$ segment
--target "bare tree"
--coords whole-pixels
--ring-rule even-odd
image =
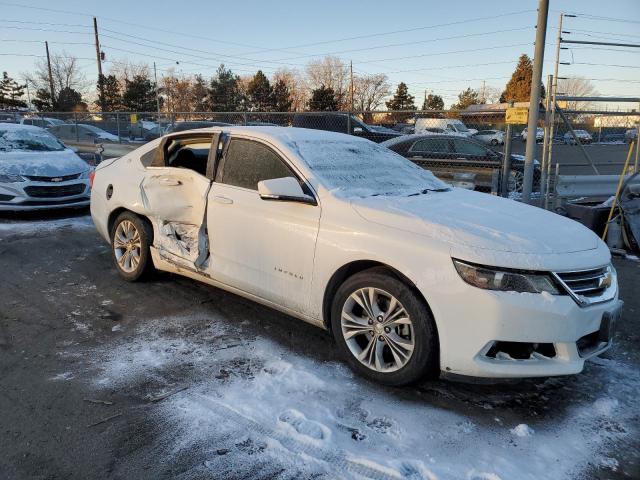
[[[146,64],[136,63],[124,58],[123,60],[113,61],[108,72],[116,77],[121,88],[125,87],[127,81],[131,81],[134,77],[139,76],[150,78],[150,67]],[[174,71],[170,71],[169,74],[172,75]]]
[[[483,85],[479,90],[481,103],[486,104],[498,103],[502,92],[498,87],[487,85]]]
[[[309,90],[313,90],[318,89],[323,86],[334,91],[340,105],[344,108],[349,106],[349,73],[347,67],[340,58],[332,56],[327,56],[322,59],[310,61],[306,67],[307,86]]]
[[[361,75],[354,77],[354,109],[362,111],[371,111],[376,109],[382,105],[384,98],[390,94],[390,86],[387,75],[383,74],[372,74],[370,75]]]
[[[292,69],[278,69],[273,75],[271,83],[275,85],[278,81],[282,81],[287,87],[290,93],[290,98],[292,102],[291,107],[291,111],[302,111],[304,110],[310,95],[309,91],[302,76],[298,70]]]
[[[588,80],[582,77],[571,77],[569,78],[558,80],[558,95],[562,94],[572,96],[596,96],[598,93],[594,85]],[[567,103],[566,108],[570,110],[577,110],[578,108],[587,109],[594,104],[591,102],[581,102],[571,101]]]
[[[192,91],[193,82],[191,78],[187,77],[178,77],[172,72],[168,75],[163,76],[159,83],[161,84],[166,100],[166,106],[168,111],[172,113],[181,112],[192,112],[194,109],[194,105]]]
[[[64,89],[72,89],[85,94],[91,85],[86,78],[80,69],[77,58],[64,52],[63,53],[51,55],[51,66],[53,83],[56,94]],[[38,59],[35,64],[35,70],[30,73],[23,73],[23,77],[29,86],[37,90],[41,89],[49,91],[49,76],[47,63],[45,59]]]

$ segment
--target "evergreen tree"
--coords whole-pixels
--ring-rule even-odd
[[[207,96],[209,109],[215,112],[232,112],[237,111],[241,108],[243,101],[243,96],[240,91],[239,86],[239,77],[233,74],[231,70],[225,68],[224,64],[220,64],[215,77],[212,78]]]
[[[26,107],[26,103],[21,99],[24,94],[25,85],[18,84],[13,78],[9,77],[7,72],[5,71],[2,76],[2,80],[0,80],[0,105],[8,107]]]
[[[425,99],[422,108],[424,110],[444,110],[444,102],[441,96],[429,94]]]
[[[144,75],[135,75],[132,80],[125,80],[125,89],[122,98],[124,107],[130,111],[137,111],[148,112],[156,110],[156,96],[154,86],[148,77]]]
[[[522,54],[519,59],[518,64],[516,68],[499,99],[501,103],[513,101],[514,102],[525,102],[530,100],[531,88],[533,69],[532,61],[526,54]],[[541,89],[541,97],[544,98],[546,93],[542,84]]]
[[[414,101],[414,97],[408,93],[408,89],[407,85],[402,81],[398,86],[394,95],[392,99],[386,102],[386,105],[389,110],[415,110],[416,108]]]
[[[97,106],[104,112],[110,112],[119,110],[122,106],[122,97],[119,84],[115,75],[107,75],[109,76],[100,75],[98,81],[98,99],[96,102]]]
[[[268,79],[261,70],[258,70],[247,86],[247,98],[250,110],[263,111],[271,111],[273,107],[273,93],[272,88]]]
[[[328,88],[323,84],[318,88],[313,90],[311,97],[308,103],[309,105],[309,110],[314,111],[337,111],[339,108],[339,102],[335,92],[332,88]]]
[[[480,104],[481,102],[479,97],[479,93],[475,90],[470,88],[467,88],[458,95],[458,102],[450,108],[457,110],[462,110],[467,108],[468,106],[473,105]]]
[[[36,91],[35,97],[32,102],[38,111],[43,112],[50,111],[54,111],[54,106],[51,97],[50,90],[41,88]]]
[[[201,74],[197,74],[191,86],[191,101],[194,111],[201,112],[207,110],[207,97],[208,91],[206,83],[204,79]]]
[[[54,103],[54,107],[56,111],[66,112],[77,111],[85,111],[87,106],[82,100],[81,94],[77,91],[69,87],[65,87],[59,92],[55,102]]]
[[[287,84],[283,78],[277,80],[273,87],[272,94],[273,92],[273,103],[274,111],[281,112],[286,112],[291,111],[292,103],[291,93]]]

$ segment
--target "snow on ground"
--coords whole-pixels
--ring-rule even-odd
[[[62,228],[95,228],[90,215],[84,215],[75,217],[63,218],[56,220],[45,219],[39,220],[15,220],[6,221],[6,218],[0,221],[0,233],[6,233],[22,235],[30,235],[49,232]]]
[[[536,391],[536,398],[552,402],[547,396],[578,394],[568,408],[548,411],[539,417],[515,418],[508,404],[526,402],[528,392],[508,396],[497,391],[481,395],[473,387],[440,382],[425,387],[445,399],[439,402],[429,401],[412,389],[388,389],[360,380],[340,362],[317,360],[295,353],[282,344],[246,333],[241,322],[232,322],[208,310],[183,316],[152,319],[126,329],[131,333],[114,340],[113,344],[88,353],[93,361],[89,376],[97,390],[124,391],[149,399],[159,394],[177,392],[149,408],[149,422],[158,429],[153,455],[181,465],[182,477],[249,478],[379,478],[496,480],[550,478],[584,478],[581,474],[586,466],[602,465],[615,471],[618,462],[604,453],[614,443],[633,435],[634,405],[628,404],[640,387],[640,373],[617,361],[603,359],[576,380],[551,379],[525,384]]]

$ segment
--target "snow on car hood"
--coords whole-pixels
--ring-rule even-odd
[[[0,152],[0,174],[12,174],[32,176],[60,176],[74,174],[83,172],[89,169],[89,165],[76,155],[72,150],[67,149],[59,151],[14,151]]]
[[[459,189],[453,189],[446,192],[434,192],[413,196],[383,196],[354,199],[350,204],[366,220],[437,239],[453,244],[489,250],[529,254],[565,253],[595,249],[598,245],[598,239],[595,234],[577,222],[539,208],[486,194]]]

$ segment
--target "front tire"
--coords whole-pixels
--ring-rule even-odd
[[[334,297],[331,314],[332,330],[339,350],[349,365],[356,373],[379,383],[394,386],[408,385],[424,377],[436,378],[439,373],[439,353],[437,329],[426,304],[416,293],[387,269],[378,267],[353,275],[342,284]]]
[[[133,212],[123,212],[116,219],[111,230],[111,243],[112,257],[117,270],[121,277],[128,281],[134,282],[143,279],[154,270],[149,247],[153,242],[153,231],[150,225]]]

